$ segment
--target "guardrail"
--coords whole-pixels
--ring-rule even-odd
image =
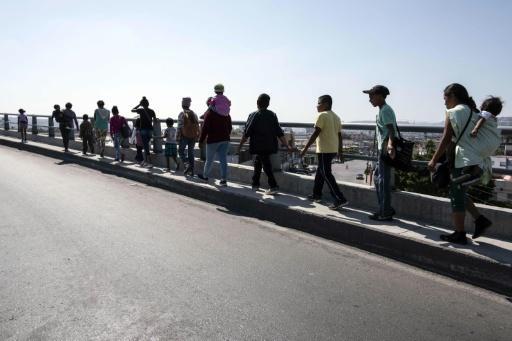
[[[53,118],[49,115],[26,115],[32,119],[28,121],[31,133],[36,135],[40,133],[40,128],[46,128],[49,137],[55,137],[56,130]],[[400,127],[401,133],[406,133],[442,134],[443,130],[443,126],[412,125],[403,124]],[[375,125],[368,123],[347,123],[343,125],[343,131],[357,131],[370,132],[375,130]],[[358,154],[344,153],[345,159],[376,161],[375,152],[364,154]],[[313,123],[281,122],[281,127],[294,129],[306,129],[315,127]],[[13,116],[17,118],[18,115],[14,114],[2,113],[0,118],[3,122],[3,126],[5,130],[9,130],[11,124],[16,125],[15,120],[10,121],[8,117]],[[500,127],[502,135],[505,141],[504,143],[512,145],[512,127]],[[156,152],[161,152],[162,148],[162,142],[158,135],[153,140],[153,147]],[[500,168],[492,168],[496,174],[505,174],[512,175],[512,170]],[[246,121],[232,121],[234,127],[243,127]],[[427,162],[425,161],[414,160],[413,163],[420,166],[425,166]],[[136,118],[127,118],[127,120],[132,127]],[[165,119],[158,119],[158,121],[163,127],[165,124]],[[238,141],[241,136],[233,136],[233,141]],[[39,124],[38,119],[46,122],[46,124]],[[77,118],[79,122],[82,118]],[[72,139],[74,139],[74,134],[72,134]]]

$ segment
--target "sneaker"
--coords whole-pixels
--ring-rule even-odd
[[[100,157],[103,158],[104,158],[104,154],[102,153],[100,153]]]
[[[312,194],[307,196],[307,200],[315,202],[319,202],[323,199],[322,198],[321,196],[317,196],[317,195]]]
[[[170,174],[171,170],[170,168],[165,168],[164,172],[165,170],[165,172],[169,172]]]
[[[260,187],[255,185],[253,185],[252,188],[252,190],[257,192],[258,190],[259,192]]]
[[[205,182],[208,182],[208,178],[206,176],[205,178],[203,174],[198,174],[197,177],[201,180]]]
[[[475,239],[481,236],[485,231],[487,229],[492,225],[492,222],[484,216],[480,215],[475,221],[475,231],[471,239]]]
[[[227,181],[225,180],[221,180],[219,183],[220,186],[223,187],[227,187]]]
[[[440,239],[448,242],[457,244],[466,245],[467,244],[467,240],[466,233],[464,232],[457,232],[457,231],[450,234],[445,234],[440,236]]]
[[[348,201],[344,198],[341,200],[339,200],[330,205],[329,208],[333,210],[336,210],[343,207],[348,205]]]
[[[271,188],[265,191],[265,194],[268,195],[276,195],[278,193],[279,187],[273,187],[275,188]]]
[[[463,170],[461,175],[457,177],[452,179],[453,184],[459,184],[464,187],[468,186],[475,183],[479,181],[483,173],[482,169],[480,167],[476,166],[472,166],[468,167],[465,167]]]
[[[368,216],[369,219],[377,221],[392,221],[393,219],[393,215],[382,215],[379,213],[375,213],[373,214]]]

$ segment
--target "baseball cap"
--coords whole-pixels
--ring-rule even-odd
[[[382,85],[377,85],[368,90],[364,90],[363,93],[369,94],[371,95],[375,94],[378,94],[386,96],[390,94],[390,92],[388,88]]]
[[[217,92],[224,92],[224,85],[222,84],[217,84],[216,86],[215,84],[214,91]]]
[[[23,113],[27,112],[23,109],[19,109],[19,111],[18,109],[19,113]]]

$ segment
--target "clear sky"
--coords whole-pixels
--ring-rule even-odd
[[[443,119],[442,89],[451,82],[459,82],[465,85],[478,102],[490,94],[502,96],[506,101],[504,113],[512,114],[512,0],[481,0],[293,1],[289,0],[231,1],[150,1],[84,1],[62,0],[14,1],[0,0],[0,39],[1,53],[0,112],[14,112],[22,106],[29,113],[50,114],[54,103],[72,102],[78,114],[92,113],[98,99],[103,99],[109,107],[116,105],[130,118],[129,111],[143,95],[147,96],[158,117],[176,117],[180,110],[181,96],[192,96],[192,108],[199,112],[204,111],[206,98],[213,94],[214,83],[222,82],[232,103],[233,119],[245,119],[254,108],[257,96],[264,91],[271,95],[271,109],[277,112],[281,121],[311,122],[314,118],[317,96],[330,93],[334,99],[334,110],[346,121],[375,119],[375,110],[360,91],[375,84],[385,84],[392,90],[388,102],[394,107],[399,120],[438,122]]]

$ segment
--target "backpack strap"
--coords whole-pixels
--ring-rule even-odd
[[[468,119],[462,131],[458,137],[455,143],[455,145],[457,145],[462,137],[468,126],[471,120],[473,113],[473,112],[470,108],[470,113],[468,117]]]

